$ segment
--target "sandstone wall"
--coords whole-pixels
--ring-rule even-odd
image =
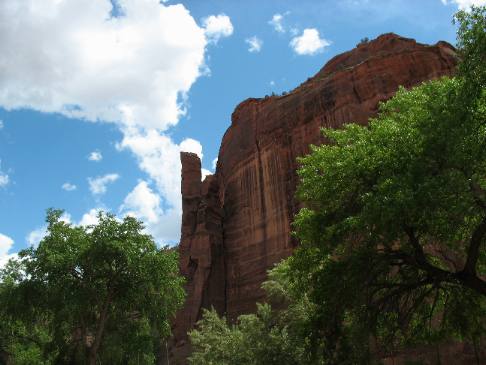
[[[231,125],[224,135],[219,153],[216,173],[201,182],[200,162],[195,154],[181,153],[182,171],[183,222],[180,247],[181,271],[187,278],[188,301],[175,320],[171,363],[184,363],[182,359],[188,352],[186,333],[199,318],[202,308],[213,306],[221,313],[225,313],[231,318],[254,310],[256,302],[265,298],[260,286],[265,279],[267,270],[282,259],[290,255],[297,243],[290,236],[292,218],[299,208],[294,198],[297,182],[296,169],[298,165],[296,159],[309,151],[309,144],[318,144],[324,142],[319,131],[321,127],[338,128],[348,122],[366,124],[369,117],[376,114],[378,103],[391,97],[400,86],[411,87],[424,81],[452,74],[457,63],[453,47],[442,41],[431,47],[393,34],[385,34],[344,54],[334,57],[313,77],[286,95],[243,101],[233,112]]]

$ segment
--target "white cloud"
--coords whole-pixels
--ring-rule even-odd
[[[203,157],[202,146],[200,142],[191,138],[186,138],[188,139],[183,140],[180,145],[180,150],[186,152],[190,152],[195,153],[202,161]]]
[[[251,53],[257,53],[261,51],[263,45],[263,41],[256,36],[252,36],[252,37],[246,39],[245,41],[249,46],[248,51]]]
[[[1,159],[0,161],[0,188],[2,188],[9,184],[10,180],[9,176],[1,170]]]
[[[120,175],[113,173],[112,174],[108,174],[94,178],[88,178],[89,186],[91,192],[96,195],[101,195],[107,192],[107,185],[114,182],[119,179]]]
[[[169,137],[154,130],[150,130],[145,132],[135,131],[127,132],[124,137],[121,143],[118,144],[118,149],[129,149],[135,154],[138,160],[140,169],[144,171],[155,181],[157,188],[167,200],[169,204],[180,204],[180,172],[181,168],[180,159],[180,152],[184,151],[196,153],[202,159],[202,147],[200,143],[193,139],[186,139],[178,145],[172,141]]]
[[[227,15],[223,14],[217,15],[212,15],[203,19],[202,22],[205,29],[205,34],[208,40],[214,43],[218,42],[220,38],[224,37],[228,37],[233,34],[234,29],[230,19]]]
[[[200,143],[193,139],[186,139],[179,144],[175,143],[167,136],[154,130],[142,132],[138,130],[125,131],[124,139],[118,144],[117,149],[128,149],[134,153],[138,161],[139,167],[142,171],[146,172],[154,182],[161,201],[160,205],[165,209],[153,209],[159,214],[157,227],[151,224],[151,233],[158,242],[175,242],[179,239],[182,208],[180,191],[181,187],[181,173],[180,152],[183,151],[196,153],[201,159],[203,158],[202,147]],[[134,196],[140,196],[145,186],[138,184],[139,190]],[[126,211],[129,204],[123,203]],[[150,192],[155,195],[154,190]]]
[[[3,120],[0,119],[0,130],[3,129],[4,125]]]
[[[67,182],[62,185],[62,189],[66,191],[73,191],[77,189],[77,186],[68,182]]]
[[[290,43],[291,48],[299,55],[313,55],[323,51],[325,47],[330,46],[331,42],[323,38],[320,38],[319,31],[314,28],[308,28],[303,31],[302,35],[293,38]]]
[[[14,241],[9,237],[5,235],[0,233],[0,269],[2,269],[7,263],[11,258],[13,258],[17,257],[17,253],[9,253],[13,245]]]
[[[11,238],[5,235],[0,233],[0,257],[7,255],[7,254],[11,248],[14,242]]]
[[[201,171],[201,180],[204,181],[204,179],[208,176],[213,174],[213,172],[211,172],[211,171],[204,168],[202,168]]]
[[[0,170],[0,188],[5,187],[9,182],[9,177],[8,175],[3,173]]]
[[[97,162],[101,161],[103,157],[101,153],[98,151],[94,151],[90,153],[88,157],[88,160]]]
[[[126,197],[120,208],[120,214],[133,216],[141,220],[145,223],[147,232],[152,235],[158,244],[163,245],[177,242],[180,232],[180,211],[172,207],[163,212],[161,206],[161,197],[149,187],[147,181],[140,181],[130,193]]]
[[[154,223],[158,221],[162,213],[160,206],[160,198],[148,185],[147,181],[140,181],[137,185],[126,197],[120,209],[122,211],[126,214],[132,215],[149,223]]]
[[[96,225],[98,222],[98,213],[99,213],[101,209],[99,208],[93,208],[88,212],[84,214],[83,215],[79,223],[79,225],[85,226]]]
[[[47,227],[43,226],[32,231],[28,234],[26,239],[29,244],[34,247],[37,247],[42,239],[47,235]]]
[[[143,132],[133,130],[131,131],[126,131],[123,140],[118,146],[119,149],[128,149],[132,151],[137,158],[140,169],[147,173],[155,182],[157,189],[165,199],[165,203],[180,210],[181,205],[180,188],[180,175],[181,171],[180,152],[184,151],[196,153],[202,159],[202,146],[198,141],[191,139],[187,139],[183,141],[178,145],[173,142],[169,137],[154,130]]]
[[[215,170],[217,165],[218,159],[218,157],[217,157],[213,159],[212,162],[212,169]]]
[[[486,0],[441,0],[444,5],[446,5],[450,3],[454,3],[462,10],[466,10],[470,8],[474,5],[475,6],[482,6],[486,5]]]
[[[204,57],[207,40],[205,35],[216,35],[218,24],[226,25],[226,18],[220,16],[207,19],[216,19],[215,23],[209,21],[207,29],[199,27],[184,5],[164,5],[158,0],[118,0],[122,15],[118,17],[110,17],[112,6],[110,0],[46,0],[40,1],[18,0],[14,1],[0,1],[0,63],[2,67],[0,74],[0,106],[9,109],[28,108],[45,112],[58,112],[70,117],[82,118],[93,121],[100,120],[151,128],[165,129],[177,123],[179,117],[184,111],[180,96],[186,94],[199,75],[204,63]],[[225,36],[229,29],[219,29]]]
[[[274,29],[276,31],[280,33],[284,33],[286,31],[283,25],[283,22],[284,16],[288,14],[288,13],[283,14],[277,13],[273,15],[271,20],[268,22]]]
[[[202,148],[197,141],[187,140],[180,144],[174,143],[164,132],[174,125],[185,112],[184,102],[191,87],[200,76],[209,72],[205,63],[205,53],[208,43],[233,34],[233,26],[229,17],[223,14],[209,16],[203,20],[203,26],[199,26],[184,5],[164,5],[158,0],[117,0],[119,17],[111,17],[112,4],[110,0],[17,0],[16,2],[0,1],[0,63],[2,67],[0,74],[0,106],[8,110],[26,108],[47,112],[57,112],[69,117],[117,123],[124,136],[118,147],[134,152],[141,169],[153,180],[163,208],[162,216],[167,222],[158,225],[158,236],[178,239],[180,231],[181,202],[180,195],[180,151],[187,148],[196,150],[202,157]],[[106,189],[106,184],[97,184],[97,179],[91,179],[90,188],[96,194],[102,194]]]

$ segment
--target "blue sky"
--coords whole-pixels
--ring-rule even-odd
[[[187,150],[201,154],[205,173],[212,171],[222,137],[230,122],[231,113],[237,104],[247,98],[291,90],[316,72],[333,56],[351,49],[364,37],[373,38],[383,33],[394,32],[424,43],[434,43],[440,40],[455,42],[455,27],[450,23],[454,12],[473,3],[480,5],[486,0],[299,0],[196,0],[160,2],[156,0],[46,0],[40,1],[13,0],[0,3],[0,263],[22,248],[37,244],[44,231],[45,211],[49,206],[66,210],[65,219],[76,224],[94,223],[97,209],[108,210],[120,216],[132,214],[143,220],[159,244],[177,242],[180,228],[180,150]]]

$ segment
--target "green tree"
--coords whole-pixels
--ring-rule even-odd
[[[258,304],[256,314],[240,315],[235,324],[229,324],[225,317],[221,317],[213,310],[204,310],[202,319],[198,323],[196,328],[189,333],[193,350],[189,360],[192,365],[291,365],[320,364],[321,362],[311,358],[309,348],[310,344],[306,339],[308,331],[307,327],[313,307],[305,295],[296,292],[287,277],[288,266],[285,261],[269,272],[269,279],[263,285],[270,303]]]
[[[461,62],[456,77],[428,82],[408,91],[401,88],[393,98],[381,106],[379,116],[371,120],[367,127],[350,124],[339,130],[323,130],[331,144],[311,148],[311,154],[301,159],[299,197],[305,206],[296,217],[295,230],[302,244],[290,261],[291,277],[317,306],[311,338],[330,364],[347,364],[368,363],[373,353],[390,353],[404,345],[419,343],[433,343],[451,337],[471,341],[477,350],[481,335],[485,334],[486,292],[486,59],[486,7],[476,8],[469,13],[460,12],[455,16],[458,23],[458,43]]]
[[[16,365],[40,365],[49,364],[49,360],[43,361],[43,347],[47,344],[50,339],[46,329],[46,318],[41,314],[34,316],[24,311],[25,307],[18,297],[12,295],[16,284],[15,279],[15,273],[18,272],[18,263],[12,260],[4,269],[1,275],[0,288],[0,365],[11,364],[14,358]],[[14,308],[17,315],[13,316],[4,309],[9,307]]]
[[[10,269],[3,271],[2,284],[4,291],[0,297],[11,323],[19,321],[25,325],[42,317],[45,338],[40,347],[44,359],[53,358],[52,363],[95,364],[98,358],[109,363],[134,363],[134,358],[140,363],[154,363],[154,353],[162,337],[167,337],[170,332],[170,320],[184,299],[183,280],[178,273],[178,260],[176,251],[164,248],[158,249],[150,236],[143,233],[143,224],[132,217],[127,217],[120,221],[110,214],[99,213],[97,224],[89,227],[74,226],[61,220],[62,211],[49,209],[47,217],[47,234],[36,248],[32,247],[19,253],[19,261],[10,265]]]

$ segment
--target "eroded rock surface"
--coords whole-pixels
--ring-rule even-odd
[[[378,103],[393,96],[399,86],[410,87],[425,81],[454,73],[456,62],[454,47],[444,42],[429,46],[392,34],[385,34],[348,52],[333,58],[313,77],[286,95],[259,99],[249,99],[238,105],[233,114],[231,125],[225,134],[220,148],[216,173],[201,182],[200,161],[195,154],[181,153],[183,216],[180,256],[181,271],[187,278],[188,301],[178,315],[174,327],[171,364],[183,363],[188,350],[186,333],[199,318],[202,308],[214,307],[232,319],[240,314],[254,311],[256,302],[265,298],[260,286],[265,279],[267,270],[282,259],[290,255],[297,243],[291,237],[291,222],[299,207],[294,197],[298,180],[296,175],[297,157],[309,152],[309,144],[325,143],[320,133],[320,127],[340,128],[344,123],[353,122],[366,124],[369,117],[376,114]]]

